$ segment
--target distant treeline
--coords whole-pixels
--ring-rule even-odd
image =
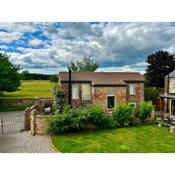
[[[27,71],[23,71],[21,74],[20,72],[21,76],[21,80],[50,80],[52,82],[57,82],[58,80],[57,76],[55,75],[40,74],[38,73],[31,73]]]

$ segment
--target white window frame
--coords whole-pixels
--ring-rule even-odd
[[[107,108],[108,110],[112,110],[116,108],[116,95],[114,94],[108,94],[107,97]],[[114,107],[112,108],[108,108],[108,97],[114,97]]]
[[[136,89],[135,84],[129,84],[129,95],[136,95]],[[131,93],[131,87],[133,87],[133,93]]]
[[[72,87],[72,99],[79,99],[78,84],[73,84]],[[74,92],[73,89],[76,88],[77,92],[77,96],[74,96]]]
[[[134,105],[134,108],[136,108],[136,102],[129,102],[129,105]]]
[[[83,84],[82,85],[82,100],[92,100],[92,94],[91,85],[86,83],[85,83]],[[83,93],[83,87],[84,85],[89,87],[90,93],[87,98],[84,98]]]

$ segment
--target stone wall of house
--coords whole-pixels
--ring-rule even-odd
[[[78,91],[79,99],[72,99],[72,106],[76,106],[75,107],[82,105],[81,95],[82,93],[82,88],[81,83],[72,83],[73,86],[74,84],[78,85]],[[61,83],[61,87],[66,93],[65,101],[68,103],[68,83]]]
[[[136,102],[136,104],[140,103],[140,102],[144,101],[144,83],[134,83],[135,85],[136,94],[134,95],[129,95],[129,86],[127,86],[127,102]]]
[[[107,96],[110,94],[115,94],[116,98],[115,97],[116,101],[116,105],[118,103],[126,103],[127,98],[126,93],[126,87],[93,87],[93,103],[95,104],[99,104],[103,106],[105,110],[107,107]]]
[[[111,94],[115,94],[116,98],[116,104],[118,103],[135,102],[138,104],[139,103],[144,100],[144,83],[134,83],[136,88],[136,95],[129,95],[129,86],[122,86],[124,87],[114,86],[109,87],[101,86],[92,86],[92,102],[95,104],[100,104],[106,108],[107,106],[107,95]],[[72,105],[74,106],[78,106],[82,105],[81,94],[82,89],[81,87],[81,83],[77,83],[78,85],[79,95],[79,99],[74,100],[73,98],[72,101]],[[61,83],[61,87],[68,95],[68,83]],[[65,99],[67,103],[68,101],[68,97],[67,95]],[[72,84],[73,86],[73,83]]]

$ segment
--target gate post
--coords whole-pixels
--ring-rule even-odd
[[[3,134],[3,118],[1,118],[1,134]]]
[[[35,118],[38,112],[36,109],[33,109],[30,114],[30,119],[31,117],[30,123],[31,133],[34,137],[36,132],[35,124],[36,126],[35,122]]]
[[[24,113],[24,118],[25,116],[24,120],[25,130],[29,131],[30,129],[30,115],[31,109],[30,108],[26,108],[25,112]]]

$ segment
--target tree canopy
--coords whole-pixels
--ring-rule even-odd
[[[0,93],[5,92],[12,92],[17,90],[20,85],[20,74],[17,72],[20,70],[20,66],[19,65],[15,65],[10,62],[9,57],[9,56],[4,53],[0,52]]]
[[[85,59],[84,57],[82,61],[78,60],[74,62],[71,62],[69,66],[70,69],[75,72],[92,72],[96,71],[99,66],[99,64],[95,61],[92,59],[91,60],[91,56],[86,58]]]
[[[146,61],[148,64],[146,70],[145,79],[146,77],[146,85],[158,88],[163,88],[164,86],[164,77],[174,70],[175,68],[175,59],[174,55],[169,53],[170,52],[164,51],[158,51],[152,54],[147,57]]]
[[[52,76],[54,75],[49,75],[37,73],[30,73],[29,71],[25,70],[23,71],[22,71],[21,75],[21,79],[24,80],[49,80],[51,77]]]

